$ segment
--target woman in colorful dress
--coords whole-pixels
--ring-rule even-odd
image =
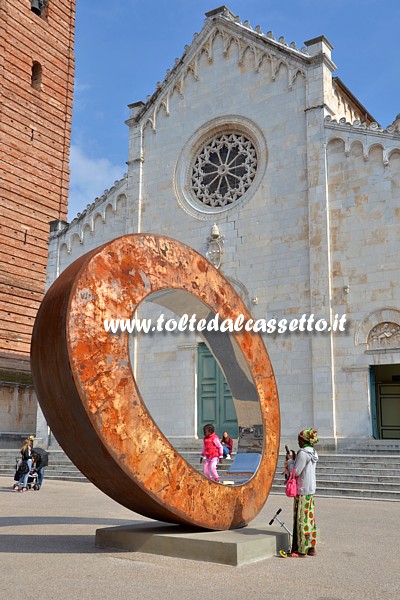
[[[318,443],[318,437],[316,429],[304,429],[299,433],[298,442],[300,449],[297,454],[294,467],[296,471],[297,485],[297,495],[294,501],[294,516],[292,550],[290,556],[294,558],[302,558],[308,556],[316,556],[317,530],[314,511],[314,496],[316,489],[316,466],[318,459],[318,455],[313,446]]]

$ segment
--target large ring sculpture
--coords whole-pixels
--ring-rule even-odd
[[[36,319],[32,342],[32,369],[36,391],[47,422],[62,447],[76,465],[98,488],[125,507],[153,519],[217,530],[243,527],[257,515],[266,501],[275,472],[279,445],[279,412],[276,384],[266,349],[259,334],[243,331],[220,337],[210,335],[206,340],[223,369],[232,391],[242,432],[258,431],[261,459],[258,469],[248,481],[239,485],[225,486],[207,479],[188,464],[163,435],[149,413],[142,399],[131,369],[127,334],[113,335],[104,331],[103,319],[132,317],[140,303],[152,293],[160,296],[159,304],[173,292],[195,300],[210,316],[218,312],[221,318],[236,318],[243,313],[245,320],[251,318],[239,296],[223,276],[202,256],[192,249],[173,239],[151,234],[138,234],[121,237],[86,254],[69,266],[54,283],[45,296]]]

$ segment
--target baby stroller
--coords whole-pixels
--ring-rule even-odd
[[[37,472],[33,469],[31,469],[29,473],[27,485],[28,489],[33,489],[34,491],[38,491],[39,489],[38,480],[38,476]]]
[[[26,473],[25,469],[27,464],[21,459],[16,459],[16,472],[14,478],[15,483],[14,488],[18,487],[18,482]],[[29,472],[27,483],[27,489],[32,489],[36,491],[40,489],[38,482],[38,475],[35,469],[33,467]]]

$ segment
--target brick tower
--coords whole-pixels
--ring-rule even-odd
[[[74,67],[73,45],[74,41],[75,0],[0,0],[0,302],[0,447],[19,444],[22,435],[36,430],[36,400],[31,382],[29,358],[31,332],[38,307],[44,293],[49,225],[52,220],[66,220],[69,176],[68,166],[70,141]]]

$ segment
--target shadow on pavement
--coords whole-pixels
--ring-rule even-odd
[[[95,535],[44,535],[30,534],[32,535],[11,533],[8,535],[0,535],[0,553],[5,553],[10,554],[14,553],[19,554],[78,554],[101,553],[105,550],[95,548]]]
[[[135,520],[104,518],[77,517],[47,516],[32,516],[8,517],[0,517],[0,527],[26,526],[39,525],[120,525],[130,525]]]

